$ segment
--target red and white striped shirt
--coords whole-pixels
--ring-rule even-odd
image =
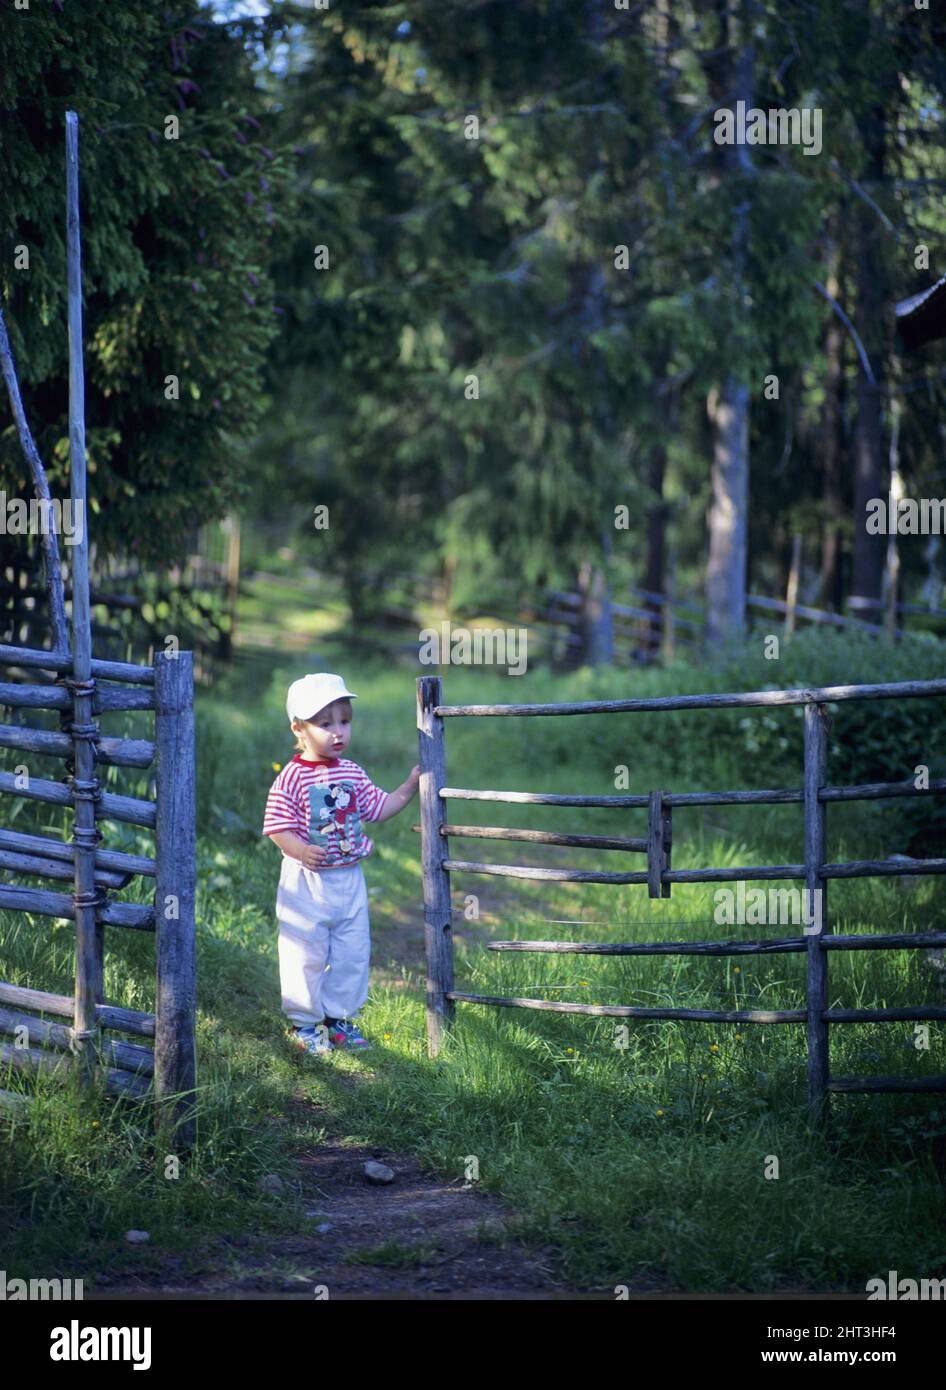
[[[358,764],[346,758],[332,758],[313,762],[296,753],[283,768],[274,781],[267,797],[262,834],[269,835],[289,830],[311,843],[322,845],[330,854],[329,862],[319,867],[340,867],[357,862],[371,854],[373,843],[364,833],[361,822],[378,820],[387,794],[373,783]]]

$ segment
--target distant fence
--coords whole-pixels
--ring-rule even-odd
[[[185,562],[163,573],[128,558],[91,570],[92,635],[103,658],[127,662],[152,661],[154,652],[164,648],[168,635],[174,635],[180,647],[193,651],[195,681],[209,685],[232,660],[240,568],[240,522],[235,516],[194,530]],[[13,552],[8,543],[0,575],[0,643],[40,647],[52,636],[40,557],[22,547]],[[72,599],[71,583],[65,584],[65,599]]]
[[[587,597],[570,590],[549,590],[530,600],[523,597],[512,582],[492,582],[475,615],[467,604],[460,613],[452,609],[449,590],[441,578],[395,570],[386,572],[383,585],[374,590],[371,605],[372,625],[392,633],[389,641],[363,633],[352,636],[354,646],[367,650],[416,654],[422,614],[436,609],[449,614],[451,623],[479,622],[498,623],[507,628],[524,627],[528,630],[530,663],[544,662],[556,669],[567,670],[587,662],[589,643]],[[673,660],[678,653],[699,654],[705,642],[705,608],[696,594],[664,594],[633,585],[619,589],[630,603],[602,599],[610,625],[614,664],[623,667]],[[884,631],[900,636],[909,619],[922,619],[946,633],[946,610],[914,603],[899,603],[896,610],[902,621],[897,628],[780,599],[750,593],[745,601],[751,619],[770,615],[787,638],[803,623],[880,636]],[[262,571],[247,576],[248,583],[265,579],[297,592],[311,603],[345,604],[344,578],[335,569],[311,570],[307,579]],[[871,605],[862,599],[858,610],[867,612]]]
[[[946,873],[946,859],[892,859],[831,862],[826,861],[826,806],[831,803],[944,794],[946,779],[935,780],[923,791],[910,782],[831,786],[826,775],[825,705],[839,701],[946,697],[946,680],[555,704],[446,705],[439,676],[417,679],[417,719],[420,755],[420,826],[427,964],[427,1037],[430,1056],[438,1053],[445,1027],[453,1026],[456,1002],[630,1019],[674,1019],[708,1023],[805,1024],[808,1049],[808,1106],[819,1112],[828,1093],[946,1091],[946,1075],[917,1080],[895,1077],[829,1077],[828,1032],[830,1024],[946,1019],[946,1006],[840,1009],[827,1008],[828,958],[832,950],[918,949],[946,947],[946,931],[860,935],[827,934],[827,883],[833,879]],[[803,936],[752,941],[596,943],[527,941],[491,943],[489,950],[616,955],[708,955],[799,953],[807,957],[806,1008],[786,1010],[706,1010],[595,1005],[468,993],[454,989],[450,873],[495,875],[543,881],[647,885],[650,898],[669,897],[673,883],[803,880],[809,915],[819,928]],[[804,706],[804,762],[801,788],[696,792],[653,790],[645,795],[585,796],[456,788],[447,785],[445,719],[463,717],[527,717]],[[804,863],[681,870],[672,868],[673,814],[676,808],[718,805],[801,804],[804,818]],[[647,837],[603,837],[501,827],[450,824],[445,805],[450,799],[579,807],[647,808]],[[508,841],[602,849],[646,856],[644,870],[612,872],[497,864],[453,858],[448,842],[451,837]]]
[[[702,644],[705,627],[704,605],[692,597],[680,600],[636,586],[623,590],[644,605],[635,607],[616,602],[610,604],[616,654],[620,664],[629,664],[635,652],[638,659],[654,660],[659,656],[671,661],[678,650],[693,651]],[[781,621],[785,635],[790,636],[801,623],[863,633],[874,636],[887,632],[898,638],[906,630],[908,618],[923,618],[946,634],[946,610],[914,603],[896,604],[897,624],[871,622],[865,619],[752,593],[745,600],[750,617],[769,615]],[[550,594],[544,620],[565,630],[565,650],[581,653],[586,645],[581,635],[583,598],[577,593],[555,591]],[[860,611],[881,610],[885,605],[861,600],[858,605]]]

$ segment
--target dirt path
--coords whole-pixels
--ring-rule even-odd
[[[509,1236],[510,1213],[500,1200],[485,1196],[465,1182],[437,1180],[410,1156],[355,1144],[343,1135],[333,1134],[301,1156],[286,1193],[300,1200],[304,1214],[297,1234],[220,1237],[193,1254],[143,1261],[140,1272],[86,1279],[86,1298],[314,1298],[320,1288],[328,1298],[566,1298],[590,1292],[567,1287],[555,1271],[554,1251],[527,1247]],[[374,915],[372,981],[403,988],[424,971],[424,935],[418,912],[388,906]],[[492,937],[508,904],[499,883],[482,895],[479,929]],[[323,1125],[327,1116],[299,1091],[286,1118],[292,1126]],[[393,1183],[373,1186],[365,1177],[364,1164],[374,1159],[395,1171]],[[360,1084],[375,1084],[366,1074]]]
[[[337,1133],[301,1156],[289,1189],[305,1212],[297,1234],[222,1237],[202,1249],[199,1255],[173,1256],[143,1265],[139,1274],[87,1279],[87,1298],[313,1298],[322,1287],[329,1298],[490,1299],[595,1297],[594,1291],[567,1286],[558,1274],[553,1250],[527,1247],[509,1235],[510,1212],[500,1200],[480,1194],[473,1185],[434,1178],[412,1157],[353,1143]],[[388,910],[376,917],[374,979],[406,988],[405,971],[417,976],[424,968],[423,930],[413,913]],[[479,931],[491,939],[518,904],[498,882],[481,894]],[[325,1113],[299,1092],[286,1119],[291,1124],[324,1124]],[[395,1170],[395,1182],[375,1186],[366,1179],[363,1165],[373,1159]]]
[[[313,1298],[322,1287],[330,1298],[544,1298],[590,1296],[590,1291],[566,1287],[557,1274],[553,1250],[527,1247],[508,1235],[511,1214],[503,1203],[460,1181],[442,1181],[428,1174],[413,1157],[356,1144],[334,1133],[302,1156],[285,1195],[300,1199],[304,1216],[292,1237],[266,1234],[219,1237],[198,1253],[143,1260],[139,1272],[86,1279],[86,1298]],[[374,903],[372,914],[372,983],[409,988],[425,970],[423,919],[415,904]],[[469,934],[488,939],[502,935],[522,904],[500,879],[477,886],[481,916],[468,926],[457,918],[458,939]],[[300,1092],[286,1117],[290,1124],[324,1124],[326,1115]],[[385,1163],[395,1171],[395,1182],[376,1186],[366,1181],[364,1165],[369,1159]]]
[[[508,1212],[498,1200],[480,1195],[470,1184],[442,1182],[424,1172],[415,1160],[380,1149],[355,1145],[335,1135],[301,1157],[296,1176],[305,1214],[297,1235],[220,1238],[199,1257],[168,1257],[156,1270],[153,1265],[136,1277],[87,1279],[87,1298],[156,1297],[369,1297],[432,1298],[567,1297],[584,1291],[567,1288],[555,1275],[552,1251],[527,1248],[507,1235]],[[395,1181],[375,1187],[364,1176],[364,1163],[374,1159],[395,1171]],[[312,1105],[299,1099],[293,1108],[298,1119],[311,1118]]]

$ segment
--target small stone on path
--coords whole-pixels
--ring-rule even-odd
[[[384,1164],[374,1161],[369,1161],[364,1164],[364,1174],[369,1183],[377,1185],[392,1183],[395,1179],[394,1170]]]

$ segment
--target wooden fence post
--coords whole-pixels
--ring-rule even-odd
[[[648,891],[650,898],[670,897],[670,885],[664,882],[663,876],[668,868],[668,839],[670,808],[664,805],[664,790],[654,790],[649,793],[648,816],[648,855],[647,859]]]
[[[447,842],[440,829],[446,823],[445,804],[439,793],[446,783],[443,719],[432,712],[443,702],[440,677],[419,677],[417,681],[417,720],[421,774],[419,786],[419,802],[427,974],[426,1011],[428,1053],[430,1057],[438,1056],[444,1031],[453,1025],[456,1004],[446,996],[454,987],[450,873],[442,867],[447,853]]]
[[[159,1104],[166,1101],[178,1143],[185,1147],[194,1141],[193,1095],[196,1082],[195,1030],[196,984],[195,959],[195,784],[192,652],[179,651],[173,654],[155,652],[156,838],[156,895],[155,899],[156,957],[155,1095]]]
[[[74,811],[74,900],[76,933],[73,1048],[81,1060],[84,1080],[90,1081],[95,1073],[98,1036],[96,1005],[102,1001],[104,927],[97,919],[99,900],[95,879],[97,781],[93,745],[99,729],[92,716],[95,683],[91,675],[91,623],[88,569],[88,517],[86,477],[79,181],[78,116],[74,111],[66,111],[67,252],[67,304],[69,372],[69,429],[71,496],[74,532],[78,532],[78,542],[72,545],[71,564],[73,662],[71,676],[65,680],[73,695],[72,721],[69,726],[74,742],[72,787]]]
[[[805,844],[807,967],[806,990],[807,999],[808,1099],[811,1118],[816,1121],[820,1118],[827,1092],[828,1074],[828,1025],[823,1016],[827,1003],[827,954],[822,944],[826,918],[826,881],[822,874],[825,857],[826,831],[826,807],[818,798],[819,789],[826,784],[826,714],[821,704],[806,704],[804,708],[804,790]]]

